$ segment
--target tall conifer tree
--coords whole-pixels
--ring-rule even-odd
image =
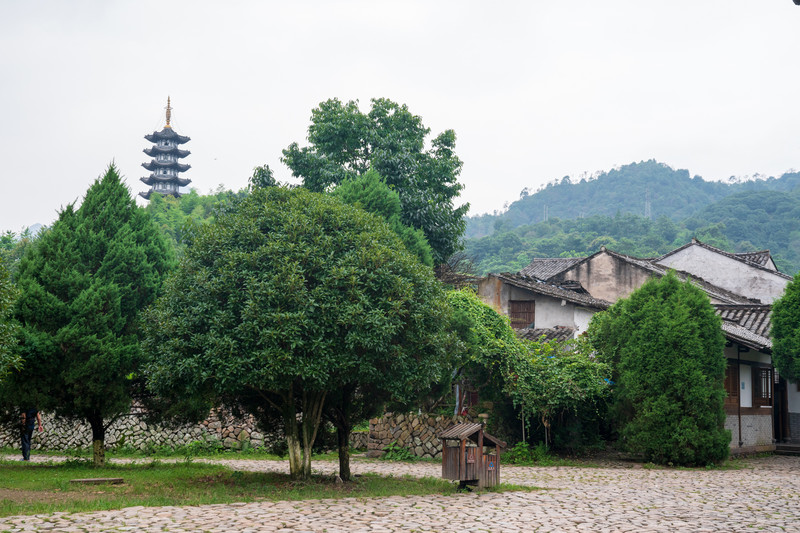
[[[721,319],[716,316],[707,296],[702,290],[688,282],[681,282],[672,272],[660,279],[651,279],[627,298],[619,301],[606,312],[595,315],[590,326],[590,337],[605,361],[615,366],[617,371],[615,397],[617,419],[621,427],[622,444],[630,451],[642,454],[646,460],[663,464],[704,465],[725,459],[729,453],[730,431],[724,429],[724,390],[723,383],[726,361],[723,351],[725,339],[721,329]]]
[[[27,405],[33,403],[59,416],[85,420],[91,425],[95,465],[104,465],[104,442],[106,429],[115,419],[129,411],[134,393],[139,385],[137,373],[142,362],[137,321],[140,311],[155,299],[163,279],[172,266],[172,251],[147,213],[136,205],[112,164],[103,176],[97,179],[89,189],[80,208],[68,204],[50,230],[43,234],[21,259],[18,275],[20,294],[16,307],[16,316],[22,325],[21,344],[25,367],[8,378],[3,396]]]

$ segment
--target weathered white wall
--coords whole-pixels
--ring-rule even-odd
[[[509,290],[509,295],[508,300],[531,300],[535,301],[535,328],[553,328],[557,326],[575,327],[574,320],[574,315],[575,305],[564,300],[534,293],[517,287],[507,286]],[[505,312],[509,309],[506,307]]]
[[[800,413],[800,391],[798,391],[798,386],[795,382],[790,382],[787,386],[788,411],[791,413]]]
[[[752,407],[753,404],[752,399],[752,376],[751,367],[747,365],[739,365],[739,378],[740,386],[739,384],[740,403],[741,407]]]
[[[509,285],[492,276],[488,276],[479,282],[477,294],[482,301],[503,315],[508,316],[510,300],[535,301],[535,328],[553,328],[557,326],[563,326],[573,328],[577,327],[575,319],[576,305],[561,299],[539,294],[525,289]]]
[[[644,270],[619,259],[607,253],[603,252],[596,255],[589,260],[579,265],[564,274],[565,279],[576,280],[595,298],[603,299],[612,302],[628,296],[636,289],[642,285],[650,278],[650,274]]]
[[[575,335],[577,336],[586,331],[588,327],[590,320],[596,311],[591,310],[587,308],[580,307],[576,307],[574,313],[574,319],[576,330]]]
[[[661,260],[658,264],[694,275],[722,288],[747,297],[759,299],[764,303],[771,303],[782,295],[788,280],[775,273],[767,270],[754,267],[732,258],[714,252],[699,245],[692,245]]]

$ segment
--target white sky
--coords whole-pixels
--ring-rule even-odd
[[[162,128],[167,95],[172,98],[175,131],[191,137],[188,176],[203,194],[221,184],[235,190],[245,186],[254,166],[268,163],[281,181],[291,176],[280,160],[281,151],[295,140],[304,146],[311,110],[326,98],[358,99],[366,111],[371,97],[386,97],[409,106],[435,134],[452,127],[457,133],[457,153],[465,163],[461,177],[472,214],[496,210],[526,187],[534,188],[553,179],[652,158],[711,180],[757,173],[777,176],[800,163],[800,12],[791,0],[537,0],[500,2],[456,1],[226,1],[0,0],[0,157],[1,162],[0,229],[18,231],[25,225],[52,223],[62,205],[81,199],[91,182],[114,160],[134,192],[143,191],[145,134]]]

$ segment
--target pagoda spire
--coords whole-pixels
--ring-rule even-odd
[[[187,150],[182,150],[178,146],[190,141],[189,137],[177,134],[170,124],[172,111],[171,100],[168,95],[166,110],[166,124],[162,130],[145,135],[145,139],[151,142],[154,146],[144,149],[145,153],[154,159],[141,165],[152,173],[148,176],[139,179],[144,183],[151,186],[150,190],[138,193],[148,200],[154,191],[164,195],[180,196],[180,187],[184,187],[191,183],[191,179],[180,177],[180,174],[189,169],[190,165],[181,163],[178,161],[191,153]]]
[[[166,108],[166,123],[165,128],[171,128],[170,122],[171,120],[171,113],[172,109],[170,103],[170,98],[168,95],[168,100]]]

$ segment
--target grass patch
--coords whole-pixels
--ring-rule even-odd
[[[72,460],[65,463],[23,463],[19,461],[0,461],[0,516],[37,514],[61,511],[78,512],[113,509],[134,506],[164,506],[263,501],[268,500],[300,500],[330,498],[359,497],[365,498],[398,495],[454,494],[456,490],[456,484],[436,478],[384,477],[370,474],[358,477],[352,483],[338,484],[329,476],[316,476],[308,481],[294,481],[284,474],[235,471],[220,465],[190,462],[113,465],[98,469],[83,461]],[[82,485],[69,483],[72,478],[120,477],[125,480],[123,485]],[[496,490],[528,490],[531,488],[503,485]]]

